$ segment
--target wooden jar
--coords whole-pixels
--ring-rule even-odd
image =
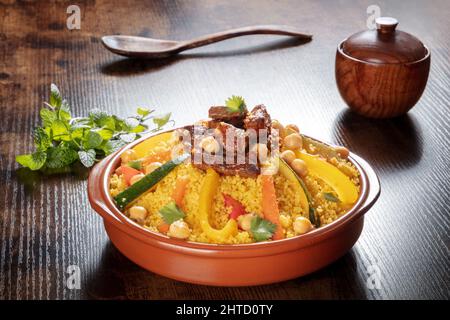
[[[373,118],[390,118],[405,114],[416,104],[423,92],[427,82],[430,66],[430,51],[424,44],[415,37],[405,32],[396,30],[397,20],[393,18],[382,17],[376,20],[377,30],[362,31],[351,36],[340,43],[337,48],[335,66],[335,75],[338,88],[342,97],[351,109],[362,115]]]

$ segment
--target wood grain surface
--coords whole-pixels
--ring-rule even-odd
[[[69,31],[66,27],[68,1],[26,1],[0,0],[0,298],[5,299],[289,299],[331,298],[384,299],[450,299],[450,257],[449,253],[450,199],[450,93],[450,4],[447,0],[424,1],[376,1],[383,15],[396,17],[400,23],[398,27],[420,38],[432,51],[431,73],[423,97],[405,117],[389,120],[369,120],[351,113],[339,96],[334,77],[335,48],[342,39],[366,27],[366,9],[374,1],[224,1],[102,1],[77,1],[82,13],[81,29]],[[191,285],[167,279],[143,270],[126,259],[108,241],[101,219],[88,205],[85,180],[75,175],[36,178],[32,184],[22,184],[23,176],[13,158],[16,154],[32,151],[31,130],[39,123],[38,112],[48,93],[50,82],[57,83],[76,115],[85,115],[92,108],[97,107],[124,116],[133,112],[137,106],[150,106],[162,111],[172,111],[177,125],[186,124],[206,115],[207,106],[221,103],[232,94],[244,95],[249,105],[265,103],[275,119],[298,124],[302,132],[322,140],[345,145],[368,160],[375,168],[381,180],[382,194],[376,205],[366,216],[365,228],[358,242],[348,254],[329,267],[308,276],[268,286],[235,288],[220,288]],[[287,24],[314,35],[313,41],[307,43],[271,36],[254,36],[230,40],[194,50],[175,58],[153,61],[128,60],[109,53],[99,42],[101,36],[111,34],[136,35],[179,40],[193,38],[202,34],[253,24]],[[69,289],[66,285],[68,266],[79,266],[81,277],[81,289]],[[380,288],[371,289],[367,284],[373,271],[381,273]]]

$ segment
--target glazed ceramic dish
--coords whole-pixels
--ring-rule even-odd
[[[351,153],[348,159],[356,168],[360,174],[360,191],[358,199],[350,210],[333,222],[302,235],[275,241],[244,244],[235,244],[229,245],[192,242],[171,238],[163,234],[151,231],[131,220],[117,208],[110,193],[110,177],[120,164],[122,153],[151,137],[147,136],[138,140],[105,159],[94,167],[88,180],[88,192],[91,205],[103,218],[106,231],[114,245],[128,258],[145,269],[170,278],[192,283],[221,286],[238,286],[257,285],[277,282],[305,275],[326,266],[346,253],[356,242],[362,230],[364,222],[364,215],[377,200],[380,190],[378,178],[368,163],[356,155]]]

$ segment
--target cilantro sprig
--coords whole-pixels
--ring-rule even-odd
[[[159,211],[165,223],[170,224],[185,217],[185,213],[178,207],[174,201],[170,202],[162,208]]]
[[[275,231],[277,226],[271,222],[262,218],[258,216],[256,216],[251,220],[250,231],[250,232],[255,240],[256,241],[258,242],[263,241],[270,239],[273,235]]]
[[[34,171],[39,170],[51,173],[58,173],[69,172],[72,165],[78,162],[88,168],[92,166],[99,160],[138,138],[144,133],[160,131],[167,123],[172,122],[170,113],[158,117],[153,115],[154,110],[138,107],[136,115],[125,119],[98,109],[91,110],[87,117],[73,117],[68,103],[63,98],[56,85],[51,84],[49,102],[44,103],[45,107],[40,110],[40,115],[42,126],[35,128],[33,134],[35,149],[33,153],[16,156],[16,161],[21,165]],[[146,123],[151,120],[153,124],[153,129]]]
[[[247,111],[247,109],[245,101],[241,96],[236,96],[234,95],[230,97],[225,101],[226,108],[227,107],[229,112],[237,112],[242,113]]]

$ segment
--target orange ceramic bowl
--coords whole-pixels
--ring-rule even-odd
[[[120,164],[120,156],[122,152],[135,146],[149,137],[145,136],[106,158],[95,166],[91,171],[88,182],[88,190],[89,200],[94,210],[102,216],[107,234],[118,250],[138,265],[152,272],[177,280],[199,284],[219,286],[243,286],[267,284],[294,278],[308,274],[326,266],[345,254],[355,244],[363,229],[364,215],[376,201],[380,193],[380,184],[375,172],[365,160],[351,153],[349,159],[359,171],[361,176],[361,192],[356,204],[344,215],[330,224],[312,231],[304,235],[282,240],[249,244],[225,245],[198,243],[179,240],[147,230],[128,218],[117,209],[109,192],[109,177]]]

